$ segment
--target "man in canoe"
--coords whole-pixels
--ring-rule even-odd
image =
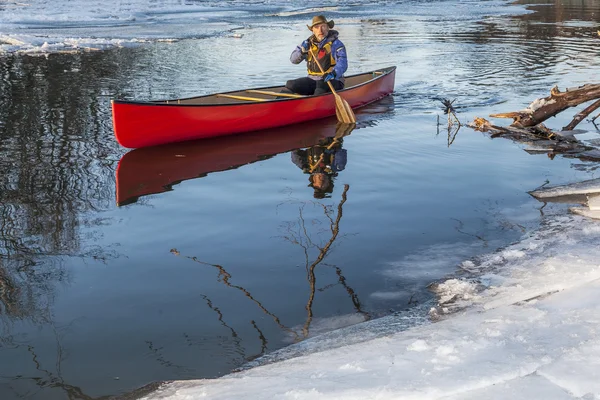
[[[344,88],[344,74],[348,67],[346,50],[344,45],[338,38],[338,31],[330,29],[334,27],[334,20],[329,21],[322,15],[314,16],[310,26],[306,25],[313,34],[293,50],[290,59],[292,63],[297,64],[307,61],[308,76],[287,81],[284,91],[304,95],[322,94],[331,91],[327,83],[330,82],[336,91]],[[325,73],[322,72],[313,56],[317,57],[318,62]]]

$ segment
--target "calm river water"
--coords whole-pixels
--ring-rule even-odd
[[[599,39],[597,33],[600,5],[597,0],[523,0],[512,6],[501,1],[376,1],[364,6],[342,1],[322,10],[282,8],[267,2],[257,9],[251,2],[222,2],[218,22],[226,27],[219,32],[178,41],[151,41],[142,45],[93,51],[36,55],[0,52],[0,399],[95,399],[124,394],[153,381],[221,376],[260,356],[315,335],[396,312],[407,326],[424,322],[435,299],[427,285],[457,272],[460,262],[511,243],[539,225],[545,211],[562,205],[543,206],[526,193],[546,183],[565,183],[594,177],[597,162],[527,153],[524,145],[464,128],[448,131],[440,98],[453,100],[462,123],[479,116],[522,109],[535,98],[546,96],[554,85],[563,88],[598,82]],[[336,119],[238,137],[128,152],[113,139],[110,98],[141,100],[184,97],[242,88],[272,85],[304,74],[303,68],[287,62],[291,50],[307,36],[306,23],[320,10],[334,19],[349,52],[351,74],[396,64],[398,68],[394,95],[357,112],[358,126],[334,148],[338,163],[328,174],[331,183],[326,190],[315,190],[301,159],[322,152],[336,133]],[[548,121],[551,128],[565,126],[575,112]],[[580,127],[595,137],[594,125],[584,122]],[[11,11],[0,6],[0,20]]]

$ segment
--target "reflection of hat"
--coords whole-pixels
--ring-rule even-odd
[[[316,25],[320,24],[325,23],[330,27],[328,28],[333,28],[334,26],[334,22],[333,20],[329,21],[328,22],[324,15],[320,15],[313,17],[310,27],[308,24],[307,26],[309,30],[313,30],[311,29]]]

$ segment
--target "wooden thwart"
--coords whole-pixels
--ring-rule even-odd
[[[246,92],[251,93],[261,94],[275,96],[293,98],[300,98],[307,97],[302,95],[297,94],[283,93],[279,93],[270,91],[256,90],[246,90]]]
[[[233,99],[248,101],[260,101],[258,102],[270,101],[269,99],[265,99],[253,97],[240,96],[236,95],[220,94],[215,95],[218,97],[230,98]]]

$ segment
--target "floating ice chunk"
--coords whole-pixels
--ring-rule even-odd
[[[7,44],[15,46],[22,46],[26,43],[16,37],[9,35],[0,35],[0,44]]]
[[[532,196],[538,199],[557,197],[562,196],[583,194],[600,193],[600,178],[589,180],[569,184],[550,187],[529,192]]]
[[[440,305],[443,305],[451,303],[455,303],[461,300],[470,300],[475,298],[477,290],[478,284],[473,282],[457,279],[450,279],[442,283],[433,286],[432,289],[439,297],[438,301]]]
[[[600,210],[590,210],[589,208],[583,207],[572,207],[568,209],[575,214],[590,218],[597,220],[600,220]]]
[[[511,249],[502,252],[503,257],[507,260],[513,260],[525,257],[526,253],[522,250],[518,249]]]

